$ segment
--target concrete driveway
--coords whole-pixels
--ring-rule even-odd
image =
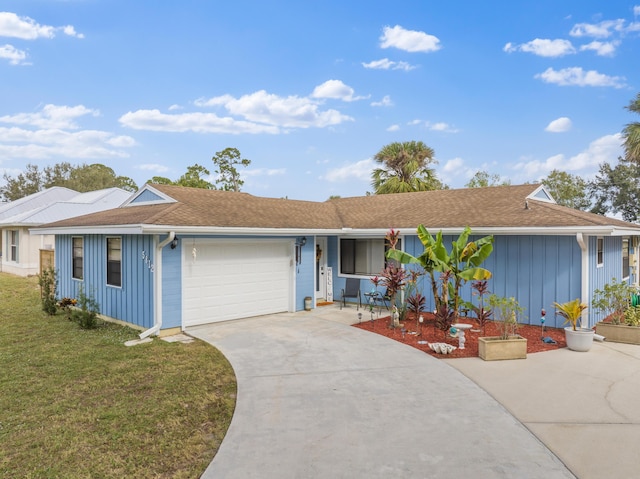
[[[581,479],[622,478],[640,478],[640,457],[635,450],[640,441],[640,346],[606,342],[602,343],[595,342],[590,352],[578,353],[565,349],[528,355],[527,360],[485,362],[476,357],[445,361],[465,374],[493,396],[542,441]]]
[[[444,362],[397,342],[347,325],[355,316],[355,309],[342,312],[331,306],[312,311],[269,316],[189,328],[188,333],[210,343],[222,351],[234,368],[238,383],[237,405],[231,425],[218,453],[202,478],[293,478],[510,478],[552,479],[574,477],[557,457],[503,407],[480,387]]]

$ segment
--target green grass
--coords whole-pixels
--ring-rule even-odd
[[[36,278],[19,278],[0,272],[0,478],[90,478],[117,477],[154,478],[198,478],[213,458],[229,426],[235,405],[236,383],[232,368],[219,351],[199,340],[188,344],[159,341],[127,348],[123,342],[137,337],[138,331],[104,322],[96,330],[83,330],[62,315],[48,316],[42,312]]]

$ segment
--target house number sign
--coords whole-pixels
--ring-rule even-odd
[[[143,249],[141,256],[142,259],[145,264],[152,273],[155,271],[155,267],[146,251],[144,250]]]

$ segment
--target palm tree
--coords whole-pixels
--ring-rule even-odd
[[[640,122],[633,122],[626,125],[622,132],[624,140],[625,158],[629,161],[636,164],[640,164]],[[638,93],[635,99],[626,107],[629,111],[640,114],[640,93]]]
[[[372,174],[372,184],[375,194],[384,194],[434,190],[444,188],[443,184],[437,178],[433,168],[429,168],[429,164],[435,164],[434,153],[433,149],[427,146],[422,141],[411,141],[409,142],[394,142],[383,147],[374,157],[375,161],[383,166],[374,170]]]

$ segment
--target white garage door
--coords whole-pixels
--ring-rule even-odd
[[[293,303],[292,292],[293,262],[291,257],[292,243],[288,241],[262,241],[258,243],[246,242],[239,240],[229,241],[201,240],[183,241],[183,323],[185,327],[194,325],[287,311]]]

